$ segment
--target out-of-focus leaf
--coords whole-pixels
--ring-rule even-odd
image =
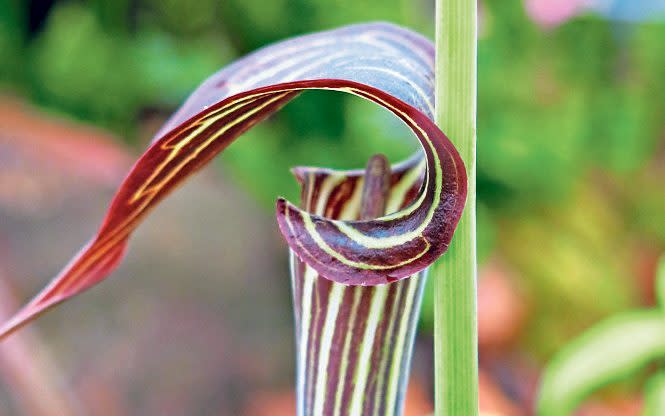
[[[134,42],[128,43],[126,52],[129,56],[132,65],[126,72],[137,71],[135,75],[140,81],[141,100],[155,105],[168,106],[175,106],[203,79],[223,63],[230,61],[233,55],[224,39],[213,38],[191,39],[185,44],[179,43],[177,39],[160,32],[144,32],[137,36]]]
[[[625,232],[625,223],[611,205],[611,196],[591,184],[582,182],[576,189],[574,198],[566,199],[555,204],[533,204],[530,210],[522,213],[523,207],[515,208],[521,215],[512,212],[513,218],[503,218],[498,222],[500,243],[497,249],[516,270],[520,285],[535,307],[529,317],[523,340],[534,354],[544,360],[551,356],[571,338],[593,324],[611,315],[635,307],[637,299],[636,288],[626,277],[631,272],[624,266],[630,254],[625,249],[625,241],[621,239]]]
[[[0,87],[6,87],[7,80],[14,81],[25,76],[23,65],[24,65],[24,58],[21,49],[23,45],[26,28],[25,22],[20,17],[23,13],[25,6],[17,2],[10,0],[0,0]]]
[[[32,44],[31,65],[32,80],[36,98],[42,103],[49,105],[57,105],[62,109],[77,115],[81,118],[95,120],[106,126],[121,127],[127,126],[138,109],[141,93],[140,81],[134,76],[130,76],[131,60],[125,52],[126,47],[120,34],[105,33],[91,11],[79,4],[67,3],[56,6],[49,16],[46,27],[37,40]]]
[[[650,378],[645,388],[645,404],[643,416],[660,416],[665,415],[665,373],[659,373]]]
[[[571,342],[554,357],[545,370],[540,387],[537,406],[538,416],[569,416],[588,395],[601,387],[629,376],[652,361],[665,355],[665,317],[661,309],[629,312],[610,318],[593,327]]]
[[[656,294],[659,304],[661,308],[665,309],[665,256],[662,256],[657,267],[656,276]]]
[[[143,6],[150,9],[155,15],[160,25],[172,32],[177,33],[197,33],[212,28],[221,20],[218,14],[218,0],[199,0],[194,2],[178,0],[147,0]]]
[[[335,90],[350,93],[372,101],[388,109],[405,123],[420,140],[425,156],[418,165],[426,168],[424,185],[414,204],[394,214],[367,221],[336,221],[308,214],[282,199],[277,201],[277,215],[280,228],[291,248],[304,261],[324,277],[341,283],[371,285],[384,283],[407,277],[425,268],[446,250],[462,211],[466,197],[466,175],[463,162],[452,144],[431,120],[433,109],[433,46],[426,39],[410,31],[388,24],[378,23],[352,26],[293,39],[262,49],[227,67],[206,80],[162,128],[149,148],[136,163],[119,189],[97,234],[45,289],[0,330],[1,338],[51,307],[103,280],[120,262],[131,233],[157,204],[189,176],[200,169],[244,132],[282,107],[305,89]]]
[[[118,30],[124,32],[128,32],[130,29],[130,17],[133,11],[134,3],[130,0],[117,0],[110,2],[103,0],[90,0],[91,7],[95,12],[97,19],[107,31]]]
[[[495,247],[497,236],[497,230],[490,209],[487,205],[480,203],[477,207],[477,219],[478,223],[477,228],[477,252],[479,266],[485,263],[492,253]]]
[[[49,16],[45,30],[31,46],[31,73],[34,92],[37,100],[44,104],[64,110],[83,119],[90,120],[126,134],[128,127],[133,125],[139,110],[146,106],[174,106],[207,75],[215,70],[231,56],[224,38],[212,37],[188,40],[186,47],[168,34],[155,31],[144,31],[132,36],[121,30],[107,30],[91,10],[78,3],[58,3]],[[109,5],[108,13],[118,13]]]

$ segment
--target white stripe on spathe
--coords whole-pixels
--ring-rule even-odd
[[[388,285],[375,286],[370,307],[363,339],[357,361],[356,371],[354,375],[355,386],[351,400],[350,410],[349,415],[361,415],[365,392],[365,388],[368,378],[371,359],[372,345],[374,341],[377,328],[381,318],[382,312],[385,308],[385,302],[388,290]]]
[[[343,298],[345,286],[338,283],[332,282],[328,300],[328,306],[320,343],[318,350],[318,363],[317,376],[314,401],[314,415],[323,415],[324,404],[326,397],[326,386],[328,378],[327,370],[329,357],[332,344],[332,340],[337,322],[339,308]]]

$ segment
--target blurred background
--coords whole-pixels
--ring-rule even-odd
[[[656,261],[665,248],[665,0],[483,0],[480,4],[478,149],[479,315],[482,408],[509,416],[530,415],[540,370],[557,349],[599,319],[625,309],[654,303],[653,284]],[[168,199],[136,234],[125,262],[110,280],[50,313],[0,347],[0,415],[293,415],[294,352],[287,255],[273,216],[273,203],[278,194],[297,201],[299,191],[287,168],[304,164],[343,168],[362,167],[371,154],[381,151],[397,162],[415,149],[415,142],[393,117],[360,100],[336,94],[307,93],[233,145],[211,166]],[[116,186],[166,118],[200,81],[235,58],[284,37],[356,22],[387,19],[433,37],[433,0],[197,0],[0,0],[0,316],[7,316],[45,284],[95,231]],[[432,407],[432,304],[426,294],[407,404],[407,415],[425,415]],[[636,415],[640,412],[643,374],[629,382],[605,389],[583,405],[579,415]]]

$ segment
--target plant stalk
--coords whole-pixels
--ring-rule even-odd
[[[436,122],[456,146],[466,166],[468,178],[468,194],[465,209],[448,252],[433,268],[435,291],[435,327],[434,331],[435,369],[435,416],[478,416],[477,302],[476,213],[476,106],[477,84],[477,0],[436,0]]]

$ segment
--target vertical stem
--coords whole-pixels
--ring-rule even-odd
[[[436,121],[456,146],[466,165],[468,177],[468,195],[465,209],[448,252],[434,268],[435,300],[435,404],[437,416],[474,416],[478,414],[478,380],[476,296],[477,283],[475,202],[476,192],[476,128],[477,0],[436,0]]]

